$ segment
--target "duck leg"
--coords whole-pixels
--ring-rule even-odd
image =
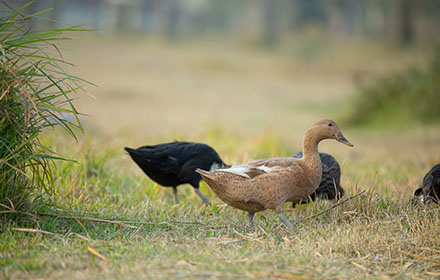
[[[315,204],[319,204],[321,201],[328,200],[328,198],[327,194],[323,194],[322,196],[316,196],[315,201],[314,199],[315,203]]]
[[[249,224],[251,227],[255,227],[254,226],[253,220],[255,213],[248,212]]]
[[[194,190],[197,195],[202,199],[205,204],[210,205],[211,205],[211,203],[209,199],[204,195],[201,193],[198,187],[194,187]]]
[[[175,204],[179,204],[178,198],[177,195],[177,187],[175,186],[173,186],[173,192],[174,200]]]
[[[292,231],[296,229],[294,225],[288,221],[288,220],[285,216],[283,212],[284,212],[284,203],[283,203],[279,205],[274,209],[273,209],[277,214],[278,216],[281,220],[287,227],[287,229]]]
[[[294,225],[288,221],[289,220],[285,217],[284,213],[280,212],[282,213],[277,213],[278,216],[285,225],[286,225],[287,229],[292,231],[296,229]]]

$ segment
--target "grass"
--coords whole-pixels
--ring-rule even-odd
[[[419,185],[430,164],[438,155],[427,149],[421,152],[421,158],[405,161],[405,154],[398,152],[408,146],[405,141],[382,141],[385,148],[396,147],[388,155],[375,161],[367,157],[375,154],[373,147],[368,147],[369,139],[362,139],[362,132],[344,131],[345,135],[368,154],[365,161],[347,153],[346,149],[335,150],[335,156],[341,161],[343,170],[342,184],[350,196],[365,190],[363,194],[311,219],[299,223],[300,228],[294,233],[286,231],[275,214],[268,211],[256,215],[256,228],[248,227],[246,213],[222,204],[203,182],[202,189],[215,204],[210,207],[204,206],[188,185],[179,187],[180,205],[173,206],[171,190],[159,186],[142,174],[123,153],[122,148],[110,140],[81,139],[77,144],[71,143],[56,130],[44,137],[45,143],[54,149],[63,146],[67,155],[77,159],[79,163],[59,162],[56,169],[57,202],[58,210],[53,208],[41,209],[42,213],[80,218],[54,218],[34,213],[27,219],[11,224],[0,233],[0,257],[1,275],[7,279],[32,278],[98,278],[139,279],[200,278],[220,279],[227,278],[250,279],[339,279],[356,277],[360,279],[378,278],[382,279],[435,278],[440,274],[440,244],[437,238],[440,208],[434,206],[427,209],[410,204],[411,193]],[[242,160],[231,155],[240,155],[249,147],[249,159],[262,155],[259,150],[289,145],[275,133],[261,135],[257,144],[232,147],[226,155],[232,163]],[[333,202],[321,202],[286,210],[287,216],[291,221],[299,221],[320,213],[332,206]],[[425,137],[418,137],[416,133],[409,139],[416,150],[426,142],[439,136],[435,132]],[[121,224],[93,222],[80,217],[125,221]],[[215,146],[222,147],[222,136],[213,141],[209,136],[212,132],[203,136]],[[291,152],[276,149],[270,155]],[[150,222],[158,224],[146,225],[130,222]],[[37,229],[39,232],[20,232],[26,229]],[[432,149],[440,151],[437,143]],[[405,164],[396,164],[401,159]]]
[[[433,109],[440,106],[440,89],[439,85],[440,77],[440,49],[436,49],[433,53],[428,65],[423,68],[411,67],[404,71],[394,74],[390,74],[375,79],[360,87],[359,92],[354,100],[347,122],[353,125],[369,125],[374,127],[383,126],[405,126],[409,124],[432,123],[438,122],[440,115],[439,110]]]
[[[420,239],[420,235],[435,234],[438,215],[436,209],[424,214],[425,218],[420,220],[419,216],[423,211],[384,202],[380,198],[373,196],[373,201],[369,203],[366,196],[317,219],[303,224],[300,230],[293,235],[276,226],[278,222],[273,215],[265,214],[265,220],[259,219],[258,223],[261,228],[250,230],[242,225],[245,219],[238,219],[237,213],[226,209],[219,213],[222,219],[214,219],[199,207],[183,206],[166,211],[170,219],[177,216],[182,220],[189,219],[198,221],[208,226],[177,224],[161,226],[145,226],[139,229],[121,229],[115,226],[83,223],[95,241],[84,241],[75,236],[64,233],[56,237],[5,232],[1,238],[9,245],[2,247],[2,252],[12,252],[13,261],[3,264],[5,276],[62,277],[81,278],[89,274],[97,277],[136,278],[175,278],[180,276],[191,278],[258,278],[264,277],[285,278],[299,277],[306,278],[344,278],[356,274],[361,278],[387,276],[397,278],[434,274],[438,273],[438,242],[426,236]],[[85,235],[78,222],[67,223],[57,222],[53,226],[68,228],[72,232],[78,232]],[[87,251],[90,246],[106,258],[101,259]],[[309,215],[307,210],[295,216]],[[415,214],[410,216],[404,215],[410,210]],[[28,250],[19,250],[24,245]]]
[[[28,23],[48,10],[29,15],[23,12],[30,3],[17,10],[0,10],[5,16],[0,19],[0,90],[0,203],[11,205],[14,209],[25,211],[39,203],[30,203],[43,199],[49,199],[53,193],[52,160],[64,159],[42,144],[39,137],[42,130],[47,127],[60,126],[75,137],[74,129],[80,127],[78,112],[72,103],[71,97],[80,87],[84,80],[67,74],[62,67],[66,64],[54,42],[65,38],[61,37],[64,32],[79,31],[77,27],[49,30],[40,32],[30,31]],[[10,216],[0,217],[0,223],[5,224]],[[63,118],[63,114],[69,114],[74,118],[70,121]]]
[[[66,59],[78,66],[70,69],[73,74],[81,75],[99,86],[91,92],[98,99],[82,98],[75,100],[78,110],[91,116],[82,119],[85,127],[90,126],[99,136],[130,134],[134,144],[139,141],[154,140],[167,140],[184,136],[193,138],[217,126],[226,128],[229,133],[247,136],[259,134],[263,130],[269,128],[289,139],[292,143],[303,136],[292,138],[293,133],[304,131],[313,121],[323,117],[337,119],[342,111],[346,111],[351,95],[355,90],[352,79],[362,79],[395,71],[425,61],[424,55],[428,51],[415,49],[405,52],[372,44],[344,42],[322,44],[323,59],[312,62],[305,60],[298,51],[286,52],[271,52],[244,46],[237,46],[230,42],[195,42],[184,44],[167,44],[153,38],[91,36],[85,33],[75,40],[60,43]],[[217,64],[228,65],[227,70],[221,71],[210,66],[214,59]]]
[[[382,130],[341,126],[343,133],[356,147],[350,149],[334,141],[326,141],[320,145],[320,151],[332,153],[342,166],[342,185],[350,196],[366,191],[361,195],[314,218],[301,222],[298,232],[287,232],[274,213],[268,211],[255,215],[256,228],[248,227],[245,212],[225,206],[203,182],[200,189],[215,204],[210,207],[204,206],[188,185],[179,187],[180,205],[174,207],[171,189],[162,188],[147,178],[124,153],[123,147],[163,142],[174,139],[204,142],[216,148],[226,163],[235,164],[265,157],[290,155],[300,150],[303,132],[312,122],[324,117],[334,118],[339,108],[345,105],[352,88],[351,77],[363,64],[374,73],[402,67],[402,61],[413,62],[417,55],[376,49],[374,55],[367,52],[370,48],[348,50],[346,42],[336,49],[340,52],[324,55],[317,61],[302,61],[297,56],[245,49],[222,45],[168,45],[144,39],[121,38],[82,38],[60,45],[66,59],[81,67],[71,69],[100,86],[91,92],[99,99],[82,98],[75,101],[78,110],[90,115],[84,119],[85,133],[75,142],[56,129],[46,129],[42,140],[45,146],[79,162],[58,162],[54,170],[56,207],[41,208],[39,213],[80,218],[58,218],[33,213],[0,229],[0,278],[95,279],[107,278],[124,279],[224,279],[436,279],[440,274],[440,247],[438,242],[439,208],[434,205],[426,209],[409,204],[413,191],[420,185],[424,175],[440,157],[439,126],[434,124],[417,127]],[[290,221],[300,221],[329,209],[333,202],[322,202],[285,210]],[[125,221],[119,224],[90,221],[83,217]],[[157,223],[150,225],[130,222]]]

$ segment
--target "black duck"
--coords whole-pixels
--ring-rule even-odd
[[[173,192],[175,203],[178,204],[177,190],[177,186],[183,184],[187,183],[193,186],[195,192],[206,204],[210,204],[209,199],[199,191],[199,183],[202,177],[194,171],[198,168],[205,170],[213,170],[217,168],[226,166],[214,149],[205,144],[199,143],[174,141],[176,142],[160,144],[152,146],[143,146],[136,149],[132,149],[127,147],[125,149],[138,166],[143,170],[146,175],[159,184],[166,187],[173,187]]]
[[[413,195],[417,197],[422,197],[424,203],[428,205],[431,201],[437,204],[440,204],[440,164],[437,164],[426,174],[423,180],[422,188],[417,189]]]

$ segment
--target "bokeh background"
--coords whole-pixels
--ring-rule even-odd
[[[425,91],[425,80],[421,77],[422,90],[410,93],[406,84],[415,75],[407,74],[391,90],[379,79],[418,69],[428,69],[432,63],[440,33],[440,2],[433,0],[262,0],[255,1],[207,0],[139,0],[135,1],[101,0],[74,1],[64,0],[39,0],[25,9],[30,14],[53,7],[30,27],[42,30],[79,24],[88,31],[64,35],[73,39],[59,42],[59,48],[65,60],[74,64],[66,69],[97,86],[85,85],[85,91],[79,91],[75,103],[82,115],[84,132],[80,137],[108,143],[122,155],[124,146],[138,146],[176,140],[207,142],[221,152],[228,162],[237,163],[259,157],[284,156],[300,150],[303,132],[315,121],[324,118],[335,119],[356,148],[349,149],[331,141],[321,144],[321,150],[335,154],[341,162],[362,162],[370,168],[369,178],[380,169],[379,164],[388,162],[391,169],[400,165],[404,160],[425,170],[440,157],[439,138],[440,130],[436,117],[417,118],[414,100],[427,100],[420,111],[440,111],[432,105],[439,102],[439,77],[428,74],[434,86]],[[377,112],[366,103],[375,99],[380,106],[393,109]],[[364,170],[351,163],[354,173],[352,185]],[[26,1],[6,1],[13,7],[21,7]],[[127,157],[123,164],[134,170]],[[399,93],[395,96],[386,95],[393,90]],[[364,118],[363,122],[355,122],[358,117]],[[413,186],[422,177],[414,178]],[[410,94],[414,99],[404,102]],[[370,93],[380,91],[370,99]]]
[[[40,41],[41,49],[70,63],[61,63],[67,72],[91,82],[72,96],[81,116],[83,131],[77,130],[77,140],[58,128],[44,128],[38,141],[24,146],[21,131],[5,122],[3,132],[13,148],[3,145],[3,151],[14,164],[0,181],[15,187],[0,209],[0,278],[23,279],[100,279],[104,278],[129,279],[231,279],[438,279],[440,273],[439,208],[419,205],[412,195],[432,166],[440,162],[440,50],[437,46],[440,36],[440,0],[37,0],[22,11],[30,15],[52,8],[26,27],[35,31],[78,25],[89,31],[66,33],[59,36],[72,39],[55,41],[56,46]],[[318,146],[320,151],[332,154],[340,164],[342,172],[341,183],[349,200],[319,202],[295,207],[285,204],[287,218],[299,226],[295,232],[286,232],[273,210],[257,214],[254,228],[247,227],[247,214],[223,203],[203,181],[200,189],[214,204],[210,207],[205,207],[189,185],[178,187],[179,205],[173,206],[172,189],[161,187],[144,175],[122,148],[180,140],[206,143],[216,149],[225,163],[238,164],[255,159],[288,156],[301,150],[304,131],[322,117],[334,119],[354,146],[350,148],[335,141],[324,141]],[[21,88],[5,109],[19,108],[15,119],[20,120],[21,100],[31,108]],[[38,123],[22,129],[33,135],[46,121],[37,116]],[[7,0],[0,3],[17,9],[29,0]],[[0,27],[1,40],[13,46],[3,23]],[[53,181],[37,172],[50,166]],[[13,54],[6,65],[29,58]],[[30,210],[20,210],[14,200],[26,205],[32,199]],[[48,155],[72,160],[39,161]],[[47,115],[49,106],[34,94]],[[34,192],[28,197],[22,195],[28,184]],[[105,224],[81,217],[108,219]],[[17,85],[8,71],[4,71],[13,86]],[[8,214],[17,216],[17,222],[10,221]],[[17,69],[27,68],[27,64],[18,64]],[[43,82],[32,88],[45,88]],[[72,115],[61,116],[72,121]]]

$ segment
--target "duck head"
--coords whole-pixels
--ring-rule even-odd
[[[334,121],[326,119],[324,119],[317,122],[313,125],[311,129],[315,131],[317,133],[319,140],[330,139],[334,139],[342,143],[351,147],[353,147],[353,144],[348,140],[344,137],[340,129],[336,123]]]

